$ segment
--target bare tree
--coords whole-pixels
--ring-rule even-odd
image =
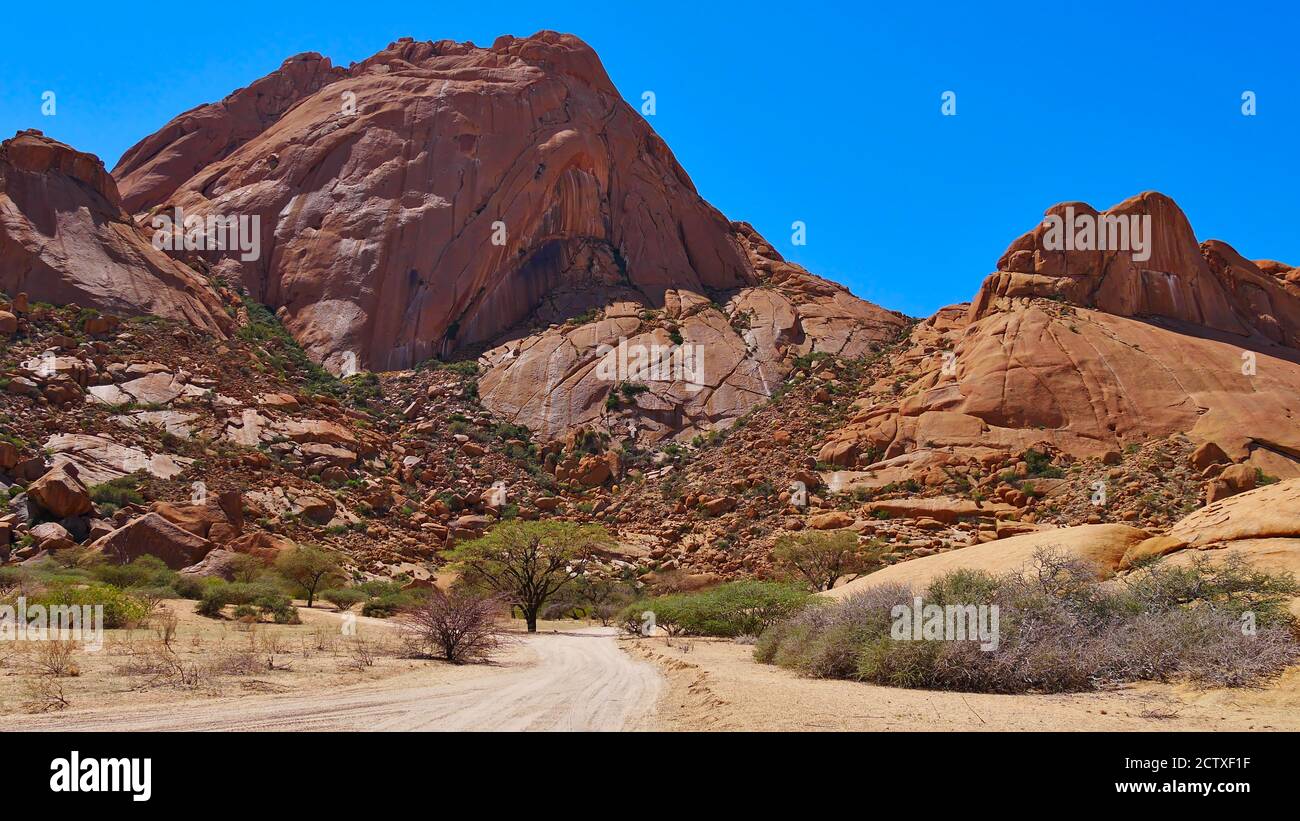
[[[399,623],[409,632],[420,651],[435,650],[438,656],[457,664],[487,659],[502,643],[504,635],[497,621],[502,612],[503,602],[499,596],[486,596],[459,587],[449,593],[435,587],[420,603],[401,612],[398,617]]]

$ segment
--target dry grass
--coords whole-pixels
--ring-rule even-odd
[[[72,642],[0,642],[0,714],[140,706],[144,707],[218,697],[236,697],[266,692],[314,691],[322,687],[338,687],[390,677],[433,662],[416,662],[404,657],[396,626],[373,619],[358,619],[356,635],[344,635],[340,615],[320,609],[301,610],[303,625],[250,624],[205,618],[194,613],[195,602],[185,600],[157,601],[149,620],[131,629],[106,630],[103,648],[95,653]]]

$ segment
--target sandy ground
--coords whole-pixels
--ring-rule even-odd
[[[151,704],[63,711],[38,715],[0,717],[0,729],[19,731],[78,730],[148,731],[281,730],[587,730],[606,731],[644,728],[661,692],[662,679],[652,665],[634,659],[621,651],[610,628],[572,628],[562,631],[518,636],[496,664],[460,666],[431,664],[363,684],[313,688],[314,692],[289,695],[202,699],[183,704]]]
[[[548,621],[537,635],[517,633],[492,664],[463,665],[405,658],[393,623],[356,617],[354,634],[343,630],[344,617],[327,609],[301,609],[302,626],[246,625],[195,616],[192,602],[170,602],[179,622],[171,648],[186,668],[202,672],[188,683],[141,670],[157,653],[158,637],[149,631],[111,631],[103,651],[75,655],[76,675],[59,678],[70,708],[31,715],[27,694],[35,642],[0,652],[0,730],[642,730],[1096,730],[1300,730],[1300,668],[1293,669],[1276,684],[1257,690],[1197,690],[1187,687],[1148,683],[1102,693],[1043,696],[1004,696],[906,690],[838,681],[811,680],[752,660],[752,647],[722,640],[617,637],[614,629]],[[357,665],[357,646],[366,646],[369,664]]]
[[[670,646],[664,638],[619,640],[628,653],[655,662],[669,680],[657,709],[655,730],[738,730],[771,731],[828,730],[863,731],[1063,731],[1300,730],[1300,668],[1293,668],[1276,684],[1260,690],[1195,690],[1187,687],[1147,683],[1111,692],[1061,695],[983,695],[888,688],[850,682],[805,679],[777,667],[753,662],[752,647],[721,640],[674,640]]]

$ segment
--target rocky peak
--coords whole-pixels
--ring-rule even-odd
[[[1186,216],[1171,198],[1156,192],[1144,192],[1100,213],[1085,202],[1060,203],[1048,209],[1042,222],[1012,243],[972,303],[972,320],[1003,308],[1015,298],[1046,297],[1120,316],[1158,318],[1240,337],[1256,337],[1292,347],[1300,347],[1300,297],[1289,267],[1270,261],[1268,274],[1221,241],[1199,243]]]
[[[124,211],[115,183],[97,157],[79,151],[30,129],[0,144],[0,288],[0,292],[16,295],[24,292],[33,301],[68,304],[125,314],[151,314],[183,321],[222,334],[233,326],[219,300],[198,275],[155,248]]]
[[[576,37],[545,31],[526,38],[502,37],[487,49],[469,43],[398,41],[287,108],[281,118],[225,155],[194,153],[180,142],[160,150],[209,160],[195,175],[152,188],[172,195],[132,201],[135,208],[175,205],[192,214],[256,215],[263,227],[263,254],[255,260],[220,259],[216,271],[280,312],[289,331],[331,371],[396,368],[502,341],[503,335],[552,310],[572,311],[559,320],[629,300],[660,310],[671,294],[689,291],[705,301],[758,283],[765,269],[786,271],[778,257],[758,259],[729,222],[699,195],[689,178],[648,123],[619,96],[592,49]],[[829,322],[866,303],[830,292]],[[155,145],[188,133],[189,113],[145,142]]]
[[[70,146],[46,136],[40,130],[29,129],[18,132],[12,139],[0,143],[0,186],[19,185],[21,181],[13,175],[61,175],[85,184],[107,204],[109,212],[120,210],[121,198],[113,178],[105,169],[103,162],[96,156],[78,151]]]

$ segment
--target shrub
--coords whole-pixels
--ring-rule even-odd
[[[809,594],[798,586],[782,583],[749,580],[729,583],[698,593],[683,593],[661,596],[633,603],[621,612],[619,620],[626,625],[634,621],[639,625],[643,612],[654,612],[654,624],[672,636],[680,634],[704,636],[733,637],[745,635],[758,635],[768,628],[798,612],[808,602]]]
[[[978,641],[900,640],[892,636],[895,606],[910,606],[915,592],[904,586],[875,587],[840,602],[809,608],[765,631],[755,649],[754,658],[816,677],[845,678],[892,686],[1007,693],[1084,691],[1119,682],[1180,678],[1212,686],[1246,686],[1273,677],[1300,658],[1294,619],[1284,606],[1300,589],[1292,577],[1253,570],[1237,555],[1216,564],[1200,557],[1184,568],[1155,563],[1121,579],[1099,580],[1091,567],[1042,552],[1025,572],[1000,576],[962,569],[933,579],[921,597],[925,605],[997,605],[999,616],[996,646],[984,651]],[[1242,628],[1248,613],[1256,628],[1253,634]]]
[[[349,611],[358,604],[366,600],[366,595],[362,591],[352,588],[339,588],[327,590],[321,593],[321,598],[331,603],[341,612]]]
[[[149,604],[142,598],[128,593],[110,584],[77,585],[57,584],[28,597],[28,608],[34,605],[53,606],[103,606],[104,629],[112,629],[135,626],[146,620],[150,614]]]
[[[122,565],[105,563],[93,564],[89,569],[90,574],[99,581],[124,589],[135,588],[174,589],[179,575],[168,567],[161,559],[150,555],[142,555],[127,564]]]
[[[362,615],[367,617],[380,618],[389,618],[404,610],[418,603],[420,597],[411,591],[400,591],[385,593],[367,599],[362,606]]]
[[[93,502],[100,505],[111,505],[115,510],[129,504],[143,504],[145,500],[138,490],[140,479],[138,475],[133,474],[113,479],[107,482],[89,487],[88,492]]]
[[[431,589],[419,604],[404,609],[399,617],[417,652],[431,654],[456,664],[485,660],[502,644],[503,634],[497,622],[503,607],[503,599],[498,596],[485,596],[460,587],[450,592],[435,587]]]
[[[245,608],[252,607],[261,617],[269,617],[277,623],[286,624],[299,623],[299,618],[290,598],[272,583],[264,581],[251,583],[237,582],[233,583],[219,582],[210,584],[204,588],[196,613],[212,618],[222,617],[225,606],[236,605],[236,618],[246,617],[250,612]]]

